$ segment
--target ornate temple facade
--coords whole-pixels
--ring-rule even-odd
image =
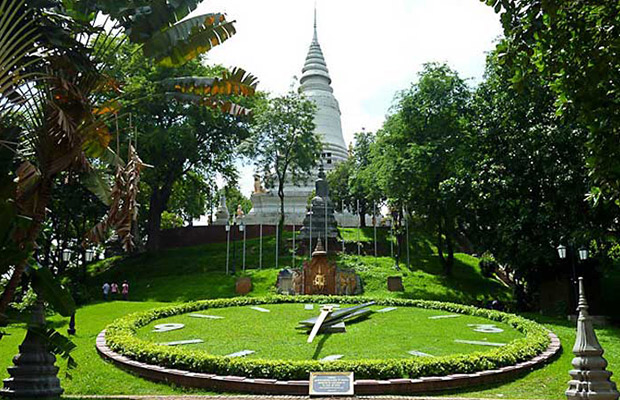
[[[317,110],[314,121],[316,127],[315,132],[322,138],[323,148],[320,162],[326,171],[331,170],[335,165],[348,157],[348,153],[342,132],[340,107],[331,87],[332,82],[322,50],[318,40],[315,9],[313,38],[303,67],[300,82],[300,92],[316,104]],[[279,198],[275,190],[266,189],[262,187],[259,178],[255,177],[254,192],[251,197],[253,208],[244,218],[245,224],[275,224],[279,218]],[[287,182],[284,189],[285,197],[285,214],[286,224],[301,225],[307,212],[309,198],[314,188],[314,182],[318,175],[318,165],[310,179],[304,184],[295,184]],[[338,219],[355,221],[355,217],[349,214],[348,216],[341,215]]]

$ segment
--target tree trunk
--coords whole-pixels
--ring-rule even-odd
[[[171,194],[172,184],[167,183],[161,188],[155,188],[151,194],[149,206],[149,213],[147,227],[148,240],[146,245],[147,251],[159,251],[161,244],[161,215],[166,209],[167,203]]]
[[[35,247],[35,242],[38,237],[45,219],[46,209],[51,197],[51,191],[53,178],[42,179],[37,195],[38,201],[32,217],[33,222],[24,234],[23,239],[19,245],[21,250]],[[24,271],[27,266],[30,255],[28,251],[23,259],[16,264],[13,273],[0,297],[0,317],[5,315],[8,304],[12,301],[16,289],[21,281]]]
[[[454,263],[454,251],[453,240],[450,235],[446,235],[446,243],[448,255],[446,261],[444,265],[444,272],[446,276],[452,276],[452,274]]]
[[[443,235],[441,229],[441,225],[439,224],[437,228],[437,248],[438,254],[441,264],[445,272],[446,265],[446,261],[445,256],[443,250]]]

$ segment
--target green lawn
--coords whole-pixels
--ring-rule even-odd
[[[181,301],[234,296],[234,278],[224,275],[226,244],[214,244],[205,246],[169,250],[154,254],[109,259],[90,266],[91,277],[88,284],[94,297],[99,297],[99,289],[103,281],[129,280],[131,287],[130,302],[93,303],[80,308],[77,315],[77,334],[74,339],[77,345],[74,356],[79,365],[71,374],[71,379],[65,378],[64,366],[60,374],[67,394],[78,395],[170,394],[205,393],[151,382],[130,375],[101,360],[94,348],[95,337],[104,327],[115,319],[127,314]],[[477,258],[457,253],[453,277],[448,278],[441,276],[441,266],[431,240],[423,232],[410,230],[411,269],[407,269],[402,259],[399,272],[393,268],[393,261],[389,257],[339,256],[335,259],[341,266],[355,269],[364,281],[365,295],[379,297],[391,296],[449,301],[471,304],[494,298],[510,302],[511,291],[495,280],[481,276]],[[547,318],[534,314],[526,317],[543,323],[560,337],[565,352],[554,363],[513,382],[469,391],[458,391],[457,395],[467,397],[541,399],[558,399],[563,397],[572,358],[570,351],[575,338],[574,327],[562,320]],[[262,296],[273,292],[278,271],[275,267],[275,243],[273,237],[264,239],[263,269],[258,271],[258,239],[247,242],[247,275],[252,277],[254,289],[250,296]],[[620,372],[620,328],[605,328],[596,330],[605,349],[610,371]],[[14,325],[7,328],[10,335],[0,340],[0,378],[8,377],[6,370],[24,335],[23,327]],[[405,288],[403,293],[387,292],[386,277],[402,274]],[[66,320],[53,316],[54,325],[64,333],[66,329]],[[428,327],[426,337],[410,344],[429,342],[437,329]],[[279,268],[292,265],[292,257],[280,257]],[[237,244],[236,266],[239,272],[241,265],[241,246]],[[273,314],[255,313],[252,318],[273,318]],[[329,346],[338,339],[333,334],[324,344]],[[445,332],[469,334],[465,328],[461,333],[454,327]],[[369,320],[354,325],[361,329]],[[325,355],[330,348],[326,347],[318,355]],[[244,350],[231,346],[226,351]],[[439,351],[431,348],[427,353],[433,354]],[[426,347],[408,349],[423,351]],[[451,322],[456,324],[460,317]]]
[[[78,332],[74,340],[78,346],[74,355],[79,365],[71,374],[71,380],[65,377],[63,368],[60,375],[67,394],[102,395],[145,394],[162,395],[167,394],[208,393],[203,391],[172,387],[164,384],[154,383],[135,377],[116,368],[100,359],[94,347],[95,336],[112,320],[128,313],[156,307],[163,304],[152,302],[110,302],[90,305],[80,309],[77,316]],[[500,398],[515,399],[563,399],[563,392],[566,388],[572,355],[570,351],[575,339],[575,328],[562,320],[546,318],[536,314],[524,316],[542,323],[557,334],[562,342],[564,351],[558,360],[515,381],[487,388],[479,388],[451,393],[462,397]],[[620,371],[620,328],[598,328],[597,334],[606,352],[605,356],[609,362],[609,371]],[[5,368],[10,364],[24,333],[20,327],[13,326],[8,329],[11,336],[3,338],[0,347],[0,378],[8,377]],[[56,327],[62,330],[66,329],[66,320],[53,318]]]
[[[131,286],[131,300],[176,302],[234,296],[234,286],[236,278],[225,274],[226,256],[226,243],[220,243],[201,246],[173,249],[151,254],[106,260],[92,265],[89,270],[93,275],[88,286],[97,289],[105,282],[128,280]],[[497,281],[481,276],[477,258],[464,254],[456,254],[454,276],[447,278],[442,275],[442,268],[435,250],[426,236],[412,232],[410,236],[411,242],[411,268],[407,270],[405,261],[401,259],[399,272],[394,267],[394,261],[389,257],[381,257],[338,255],[333,259],[339,266],[356,269],[364,283],[364,294],[377,297],[396,296],[410,298],[449,301],[471,304],[477,304],[494,298],[508,303],[511,298],[510,290]],[[254,288],[250,296],[263,296],[275,292],[275,284],[279,269],[293,266],[300,267],[303,259],[295,256],[295,266],[290,254],[279,257],[279,268],[275,268],[275,241],[273,237],[265,237],[263,241],[263,269],[259,269],[259,239],[248,240],[246,244],[246,272],[242,272],[242,246],[237,242],[235,261],[238,276],[245,275],[252,278]],[[387,276],[403,276],[405,292],[396,294],[387,291]],[[291,239],[293,234],[287,231],[284,238]],[[233,259],[231,255],[228,267],[232,269]],[[372,228],[364,228],[363,233],[372,232]]]
[[[506,343],[525,336],[508,325],[478,317],[456,314],[456,318],[428,319],[432,316],[451,314],[443,311],[406,307],[399,307],[395,310],[383,313],[373,313],[368,319],[347,322],[347,333],[319,334],[311,345],[306,342],[308,333],[295,329],[298,322],[318,315],[320,306],[315,306],[314,310],[306,310],[303,304],[268,304],[260,306],[271,312],[259,312],[248,306],[210,309],[200,313],[224,317],[217,320],[190,317],[186,315],[179,315],[154,321],[138,330],[138,337],[156,343],[193,339],[203,339],[203,343],[184,345],[185,348],[223,356],[243,350],[256,351],[247,358],[304,360],[317,359],[336,354],[344,355],[343,360],[367,359],[406,358],[413,357],[406,352],[413,350],[436,356],[490,350],[494,347],[457,343],[454,339]],[[505,331],[494,333],[475,332],[468,324],[492,324]],[[153,332],[154,326],[167,323],[180,323],[186,326],[182,329],[166,332]],[[372,310],[380,310],[383,306],[372,306]]]
[[[78,364],[77,368],[69,372],[71,377],[67,377],[64,361],[56,362],[61,368],[59,375],[66,394],[95,395],[138,394],[169,394],[193,392],[189,389],[176,388],[167,385],[150,382],[127,373],[102,360],[97,353],[94,346],[95,338],[104,327],[115,319],[132,312],[142,311],[162,305],[162,303],[148,302],[127,302],[118,301],[89,305],[78,310],[76,316],[77,326],[77,334],[72,338],[77,346],[73,354]],[[8,328],[9,336],[4,337],[1,341],[0,352],[0,378],[9,377],[5,367],[11,365],[11,358],[17,351],[17,346],[23,339],[25,332],[22,327],[13,325]],[[65,334],[68,320],[55,317],[51,318],[56,328]]]
[[[572,349],[575,339],[575,326],[567,321],[554,318],[544,317],[537,314],[524,314],[523,316],[539,322],[557,334],[562,344],[563,351],[560,357],[554,362],[542,368],[532,372],[522,378],[515,381],[486,388],[479,388],[468,391],[462,391],[453,394],[463,397],[506,398],[515,399],[558,399],[565,398],[564,392],[568,387],[567,383],[570,378],[568,372],[572,367],[571,362],[573,358]],[[607,370],[617,373],[611,379],[619,383],[618,377],[620,373],[620,327],[596,327],[597,336],[605,352],[604,356],[609,363]]]

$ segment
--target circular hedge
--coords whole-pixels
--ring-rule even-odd
[[[286,380],[308,379],[310,371],[353,371],[357,379],[376,379],[415,378],[426,376],[441,376],[495,369],[529,360],[546,350],[550,342],[546,328],[534,322],[512,314],[457,304],[433,301],[398,299],[376,299],[364,297],[332,296],[275,296],[260,298],[237,298],[196,301],[132,314],[117,320],[107,326],[105,336],[107,344],[113,351],[135,360],[164,367],[205,373]],[[201,351],[183,349],[179,347],[163,346],[137,338],[136,333],[138,329],[157,319],[213,308],[280,303],[340,303],[353,304],[374,301],[377,305],[388,306],[414,307],[439,310],[481,317],[507,324],[524,334],[524,338],[514,340],[503,347],[476,353],[433,357],[418,357],[407,359],[389,359],[322,362],[315,360],[275,360],[232,358],[207,354]]]

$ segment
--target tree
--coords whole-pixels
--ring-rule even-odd
[[[322,144],[320,138],[314,132],[315,126],[313,122],[316,108],[313,102],[294,92],[290,92],[285,95],[267,99],[257,106],[255,119],[250,140],[244,144],[244,153],[253,159],[258,170],[274,171],[280,202],[280,226],[284,227],[284,186],[287,181],[295,183],[308,179],[321,154]]]
[[[173,213],[180,216],[184,222],[191,226],[194,220],[198,219],[206,213],[208,207],[207,198],[213,196],[212,192],[212,184],[202,175],[191,170],[174,183],[167,208]]]
[[[593,200],[611,201],[620,207],[620,171],[617,161],[620,157],[620,89],[620,58],[618,54],[618,38],[620,34],[620,2],[607,0],[584,1],[577,0],[555,1],[536,0],[518,1],[491,0],[485,2],[493,7],[500,14],[507,40],[497,45],[502,59],[511,69],[513,83],[519,88],[528,75],[539,76],[547,82],[552,90],[558,112],[573,114],[588,131],[588,146],[591,152],[587,159],[587,164],[595,179],[592,183],[591,196]]]
[[[237,118],[244,109],[232,103],[231,99],[239,100],[242,94],[254,94],[255,79],[245,73],[229,72],[221,67],[206,67],[199,59],[190,61],[180,67],[174,68],[160,67],[136,53],[136,45],[125,44],[114,52],[110,74],[120,80],[125,76],[124,97],[131,102],[125,109],[133,115],[131,123],[137,131],[140,152],[144,162],[152,166],[143,172],[143,180],[148,186],[149,193],[146,232],[148,238],[146,246],[150,252],[160,248],[161,216],[164,211],[169,210],[169,204],[175,185],[179,185],[188,173],[192,173],[194,183],[198,176],[214,176],[218,173],[228,177],[234,177],[236,173],[233,163],[236,146],[249,135],[247,118]],[[221,83],[237,84],[239,96],[229,96],[236,92],[234,88],[221,88],[221,94],[214,94],[204,103],[205,96],[196,96],[201,93],[209,94],[204,87],[220,86],[217,79],[202,77],[222,75]],[[129,126],[129,117],[120,121],[121,129],[132,134],[134,128]],[[169,88],[181,89],[179,95],[169,95]]]
[[[470,112],[470,93],[464,81],[446,65],[431,63],[425,64],[417,82],[408,90],[401,93],[394,114],[390,116],[379,133],[374,150],[375,176],[379,177],[383,192],[387,194],[390,203],[406,206],[409,212],[415,213],[435,228],[438,252],[446,274],[450,276],[454,260],[454,246],[457,235],[458,198],[454,196],[453,185],[460,164],[467,139],[467,123]]]
[[[27,275],[40,300],[45,299],[60,315],[69,316],[75,311],[75,305],[67,291],[53,279],[49,268],[31,262],[34,248],[44,225],[56,178],[65,172],[82,172],[87,178],[83,181],[102,199],[106,196],[112,207],[99,228],[112,226],[122,235],[126,246],[132,247],[132,226],[141,162],[131,147],[126,165],[122,166],[118,155],[110,157],[108,146],[111,136],[108,129],[109,118],[118,112],[117,102],[102,103],[102,93],[115,90],[115,83],[107,79],[105,62],[100,57],[117,42],[109,39],[103,28],[119,33],[131,31],[131,40],[142,45],[144,53],[167,65],[180,65],[226,40],[234,33],[234,26],[220,14],[209,14],[181,20],[198,5],[192,0],[172,4],[148,3],[139,6],[111,1],[89,2],[34,1],[5,1],[0,6],[0,58],[6,61],[0,71],[0,149],[0,179],[2,183],[0,197],[0,216],[3,221],[0,237],[0,274],[11,274],[0,296],[0,324],[6,321],[5,312],[29,266]],[[99,163],[116,165],[117,179],[111,193],[96,176],[94,159]],[[37,327],[54,348],[66,356],[73,346],[52,329]],[[102,24],[98,17],[102,14],[108,16]]]
[[[522,308],[529,305],[541,282],[568,272],[558,263],[554,247],[572,240],[584,244],[602,237],[611,219],[605,207],[592,208],[585,200],[591,182],[585,166],[587,133],[572,113],[566,113],[561,117],[555,114],[554,94],[543,79],[532,74],[522,80],[519,90],[514,88],[509,79],[514,71],[498,61],[498,53],[488,56],[485,80],[477,89],[473,101],[474,118],[472,124],[473,135],[467,157],[456,182],[456,192],[462,201],[465,212],[461,214],[462,228],[481,253],[490,250],[498,262],[510,270],[515,276],[517,298]]]
[[[358,211],[361,227],[366,227],[365,217],[368,213],[373,211],[373,205],[382,201],[384,196],[376,182],[376,176],[371,161],[372,156],[371,151],[375,141],[375,135],[370,132],[363,131],[355,134],[355,144],[350,151],[350,157],[345,161],[340,163],[329,173],[327,178],[330,185],[330,194],[337,208],[344,203],[350,209]],[[359,211],[357,208],[359,201]]]

